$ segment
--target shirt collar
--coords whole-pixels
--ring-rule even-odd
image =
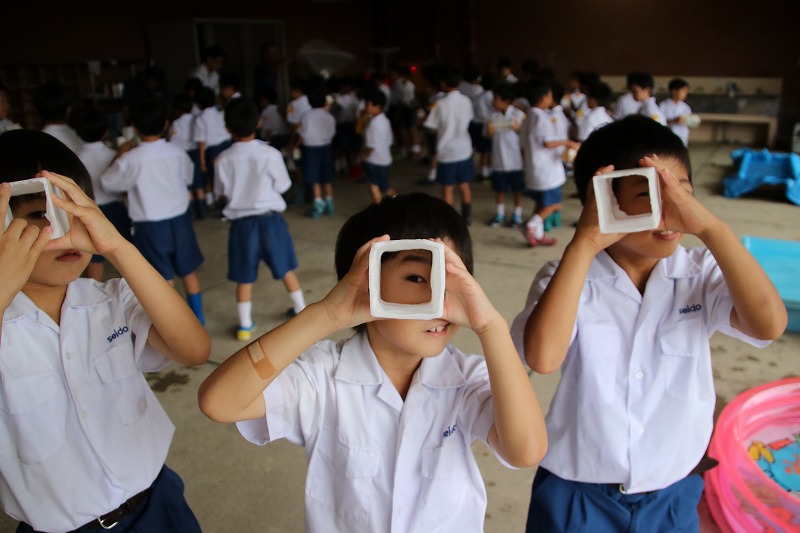
[[[95,282],[85,279],[79,279],[72,282],[68,285],[64,304],[62,305],[62,309],[67,307],[74,308],[88,308],[104,304],[112,300]],[[31,299],[21,291],[15,297],[11,304],[6,310],[3,316],[3,321],[11,321],[33,312],[39,313],[41,311]]]
[[[668,257],[659,261],[654,272],[659,272],[665,277],[674,279],[685,278],[689,278],[699,274],[702,270],[701,266],[691,257],[683,246],[678,245],[674,253]],[[591,263],[587,276],[587,280],[596,280],[617,277],[625,272],[613,260],[604,249],[602,252],[597,255],[597,260]]]
[[[346,341],[342,348],[340,360],[335,373],[335,379],[358,385],[378,385],[382,383],[385,373],[379,363],[371,347],[366,333],[362,332],[355,335]],[[448,346],[438,356],[425,358],[417,371],[421,383],[425,386],[431,388],[449,388],[460,387],[466,385],[466,379],[461,370],[455,362]]]

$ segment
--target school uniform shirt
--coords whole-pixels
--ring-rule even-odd
[[[214,90],[215,95],[219,93],[219,71],[209,71],[204,63],[199,65],[189,76],[199,78],[203,85]]]
[[[197,144],[194,138],[194,129],[195,117],[190,113],[185,113],[173,121],[170,126],[170,130],[169,141],[179,147],[188,152],[188,151],[197,149]]]
[[[491,115],[494,111],[493,101],[494,97],[493,91],[489,90],[485,90],[478,99],[476,105],[474,105],[474,114],[473,121],[478,122],[485,122]]]
[[[101,184],[108,192],[127,193],[129,218],[134,222],[169,220],[185,213],[189,205],[187,187],[192,183],[194,172],[193,163],[185,151],[163,139],[151,142],[144,142],[118,158],[101,178]]]
[[[334,117],[327,111],[323,108],[314,108],[303,115],[298,132],[301,137],[305,146],[313,147],[316,146],[323,146],[331,144],[336,131],[336,123]]]
[[[122,503],[151,485],[164,463],[175,429],[141,373],[163,369],[170,360],[146,345],[151,322],[124,279],[116,279],[101,283],[81,277],[68,285],[59,326],[20,291],[4,313],[0,351],[0,498],[4,510],[14,519],[25,521],[38,531],[69,531],[119,507]]]
[[[84,142],[78,135],[73,128],[66,124],[48,124],[43,127],[42,131],[54,137],[60,141],[76,154]]]
[[[301,95],[301,96],[293,100],[288,104],[286,112],[287,121],[290,125],[295,126],[299,125],[303,116],[306,113],[311,110],[311,106],[306,95]]]
[[[591,133],[596,129],[606,124],[613,122],[613,120],[608,114],[603,106],[599,106],[593,109],[587,109],[585,113],[577,121],[577,135],[578,141],[582,142],[586,140]]]
[[[399,93],[398,95],[400,104],[410,107],[415,105],[416,99],[416,87],[412,81],[408,79],[404,80],[406,81],[401,81],[399,85]]]
[[[270,104],[263,109],[260,116],[262,136],[266,137],[268,131],[272,136],[281,135],[285,135],[289,133],[289,130],[286,122],[279,112],[278,106],[274,104]]]
[[[477,116],[477,106],[481,96],[486,92],[480,83],[473,83],[463,82],[459,84],[459,91],[471,100],[473,107],[473,114]]]
[[[259,445],[282,438],[306,448],[308,468],[305,490],[305,531],[322,533],[362,531],[425,533],[432,531],[483,532],[486,498],[485,487],[470,446],[476,439],[485,442],[494,420],[492,396],[484,357],[464,354],[450,344],[437,356],[423,360],[413,379],[404,402],[377,360],[365,333],[360,333],[341,343],[327,340],[316,343],[283,371],[263,393],[267,414],[265,419],[238,422],[238,429],[246,439]]]
[[[690,106],[684,101],[680,101],[676,102],[670,98],[662,101],[659,106],[667,121],[674,120],[692,113]],[[683,141],[684,145],[688,146],[689,128],[684,124],[674,123],[667,126]]]
[[[373,149],[366,158],[366,162],[377,165],[386,166],[392,164],[391,146],[393,142],[393,135],[391,125],[389,120],[384,113],[380,113],[370,119],[364,135],[364,146]]]
[[[555,148],[546,148],[543,143],[555,141],[566,140],[558,135],[551,116],[547,111],[537,107],[531,107],[520,131],[521,146],[523,153],[523,167],[525,178],[525,185],[528,190],[543,191],[554,189],[566,183],[566,176],[559,149]]]
[[[282,156],[278,150],[259,140],[242,142],[234,142],[232,146],[221,153],[215,161],[215,193],[224,195],[228,200],[222,214],[229,220],[275,212],[283,212],[286,208],[286,203],[281,195],[291,187],[291,180]]]
[[[391,88],[385,83],[381,83],[378,87],[383,93],[386,98],[386,104],[384,107],[384,112],[387,112],[391,105],[392,104],[391,99]]]
[[[99,205],[103,205],[114,202],[123,201],[123,195],[111,193],[102,188],[101,177],[109,167],[116,155],[116,151],[107,146],[103,142],[99,141],[98,142],[86,143],[80,148],[77,154],[79,158],[86,168],[91,178],[93,189],[95,202]]]
[[[623,484],[628,493],[640,493],[664,488],[686,477],[704,455],[712,432],[715,398],[709,339],[716,330],[761,348],[770,342],[756,340],[733,328],[729,320],[734,303],[714,257],[704,246],[686,250],[680,245],[670,257],[660,260],[652,271],[643,296],[618,264],[604,250],[592,261],[581,294],[570,345],[561,369],[561,378],[546,418],[549,447],[541,466],[565,479],[581,482]],[[532,283],[525,308],[512,323],[512,336],[518,349],[522,348],[525,322],[551,279],[559,262],[548,262],[539,272]]]
[[[667,125],[666,118],[658,105],[655,97],[652,96],[643,101],[638,113],[639,114],[648,117],[665,126]]]
[[[511,171],[518,171],[523,169],[523,163],[520,145],[520,137],[519,132],[511,129],[503,131],[496,131],[491,138],[492,142],[491,165],[493,170],[502,172]],[[516,120],[519,125],[523,124],[527,114],[510,104],[504,113],[495,111],[487,122],[486,127],[492,122],[496,120]]]
[[[354,93],[348,93],[344,94],[337,94],[333,97],[338,106],[338,111],[335,116],[335,118],[337,123],[354,123],[356,120],[358,104],[358,100]]]
[[[220,144],[230,139],[231,137],[225,126],[224,117],[224,111],[215,106],[211,106],[202,110],[201,114],[195,119],[193,131],[193,140],[197,143],[204,143],[206,148]]]
[[[563,108],[567,109],[571,116],[575,117],[578,110],[587,108],[587,95],[578,91],[577,91],[564,95],[560,103]]]
[[[562,106],[559,103],[549,110],[549,113],[554,125],[556,133],[560,140],[566,140],[570,138],[569,131],[570,133],[571,122],[567,117]],[[560,152],[563,152],[563,147],[561,147]]]
[[[626,116],[638,113],[641,106],[635,99],[629,90],[619,97],[616,103],[613,116],[614,120],[620,120]]]
[[[472,156],[472,143],[468,132],[469,124],[473,117],[472,102],[457,90],[451,90],[433,106],[423,126],[436,130],[437,140],[437,147],[436,152],[438,162],[445,163],[462,161]]]

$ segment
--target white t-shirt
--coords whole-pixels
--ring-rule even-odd
[[[546,418],[549,448],[541,465],[563,479],[592,483],[621,483],[630,494],[662,489],[684,477],[697,465],[706,450],[713,428],[715,398],[709,339],[716,330],[760,348],[770,343],[752,338],[731,327],[732,300],[714,256],[704,246],[687,250],[680,245],[670,257],[660,260],[651,273],[643,296],[625,273],[604,250],[592,262],[582,290],[570,346],[561,369],[561,378]],[[553,275],[558,262],[548,262],[539,272],[532,283],[524,310],[514,319],[511,330],[516,345],[522,355],[524,324]]]
[[[649,117],[652,119],[665,126],[667,125],[666,118],[657,103],[655,97],[652,96],[643,101],[638,114]]]
[[[219,93],[219,71],[209,71],[204,63],[199,65],[190,73],[190,77],[194,77],[199,78],[203,85],[213,90],[215,94]]]
[[[306,95],[301,95],[301,96],[291,101],[287,106],[286,115],[287,121],[290,125],[295,126],[299,125],[304,114],[311,110],[311,106]]]
[[[473,117],[472,101],[457,90],[451,90],[433,106],[424,124],[425,127],[436,130],[437,136],[437,161],[444,163],[462,161],[472,156],[472,143],[468,132],[469,124]]]
[[[123,502],[150,486],[164,464],[175,429],[141,373],[163,369],[170,360],[146,345],[151,322],[124,279],[115,279],[102,283],[80,277],[68,285],[59,326],[20,291],[3,315],[0,363],[3,375],[0,385],[0,497],[4,511],[15,519],[25,521],[38,531],[70,531],[120,506]]]
[[[116,151],[107,146],[103,142],[99,142],[86,143],[79,149],[78,156],[86,168],[91,178],[94,194],[94,200],[99,205],[104,205],[113,202],[123,201],[123,197],[118,194],[113,194],[105,191],[101,184],[101,177],[109,167],[116,154]]]
[[[194,141],[198,143],[204,143],[206,148],[220,144],[230,139],[231,137],[225,126],[224,117],[224,111],[215,106],[211,106],[202,110],[201,114],[195,119],[193,131],[194,131]]]
[[[365,160],[371,164],[386,166],[392,164],[391,146],[393,142],[393,135],[390,122],[384,113],[380,113],[369,120],[364,135],[364,146],[373,149]]]
[[[223,216],[230,220],[251,216],[265,214],[270,211],[283,212],[286,208],[286,203],[281,195],[289,189],[292,183],[282,156],[279,151],[259,139],[245,142],[234,142],[232,146],[221,153],[215,160],[215,193],[224,195],[228,200],[223,210]]]
[[[554,189],[566,183],[566,176],[559,148],[546,148],[543,143],[547,142],[567,140],[558,135],[551,117],[547,111],[537,107],[532,107],[520,131],[521,146],[523,153],[523,158],[526,188],[535,191],[542,191]]]
[[[336,123],[334,117],[327,111],[323,108],[314,108],[305,113],[302,117],[298,131],[303,140],[303,144],[310,147],[327,145],[331,144],[336,132]]]
[[[171,219],[183,214],[187,211],[189,203],[187,188],[192,182],[194,172],[193,163],[185,151],[163,139],[142,143],[135,148],[121,155],[101,178],[101,184],[108,192],[127,193],[129,216],[133,222],[156,221]]]
[[[84,142],[70,126],[66,124],[48,124],[43,127],[42,131],[54,137],[63,143],[72,151],[77,154]]]
[[[641,106],[640,102],[636,101],[632,94],[628,91],[619,97],[616,103],[613,116],[614,120],[620,120],[626,116],[638,113]]]
[[[350,122],[354,123],[356,119],[358,104],[358,99],[354,93],[350,92],[351,93],[340,94],[336,94],[334,98],[338,108],[335,118],[337,123],[341,123]]]
[[[496,131],[491,138],[492,142],[491,165],[493,170],[505,172],[523,170],[523,164],[519,131],[510,130]],[[525,113],[512,105],[509,105],[505,112],[495,111],[487,122],[485,128],[493,121],[502,119],[511,120],[515,120],[521,126],[526,117]]]
[[[586,140],[591,133],[596,129],[606,124],[613,122],[613,120],[608,114],[603,106],[599,106],[593,109],[587,109],[577,120],[577,135],[578,141],[582,142]]]
[[[286,122],[279,112],[277,105],[271,103],[262,110],[260,117],[261,122],[260,126],[262,137],[267,138],[268,135],[272,136],[289,134],[289,130]]]
[[[194,129],[195,117],[190,113],[184,113],[173,121],[170,128],[169,142],[171,142],[188,152],[188,151],[197,149],[197,145],[194,139]]]
[[[667,121],[678,119],[679,117],[689,115],[692,113],[690,106],[684,101],[676,102],[669,98],[660,102],[659,106]],[[689,129],[685,124],[674,123],[667,126],[683,141],[684,145],[688,145]]]
[[[314,533],[399,531],[417,533],[436,531],[483,532],[486,499],[485,486],[470,446],[476,439],[487,443],[488,433],[494,421],[492,396],[484,357],[465,354],[448,345],[440,355],[422,360],[404,402],[378,362],[365,333],[338,344],[328,340],[316,343],[284,370],[264,392],[266,419],[238,422],[237,427],[246,439],[259,445],[282,438],[305,447],[309,462],[305,498],[306,531]]]
[[[491,115],[494,111],[493,103],[494,95],[493,91],[487,90],[481,94],[473,108],[474,110],[474,114],[473,121],[478,122],[485,122]]]

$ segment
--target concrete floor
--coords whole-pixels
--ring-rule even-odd
[[[199,271],[203,289],[208,329],[214,343],[209,364],[189,369],[174,365],[147,378],[177,428],[167,463],[185,479],[187,498],[205,531],[216,533],[249,531],[294,532],[303,531],[303,489],[306,465],[303,449],[280,441],[264,447],[253,446],[240,437],[234,426],[213,423],[200,413],[196,404],[196,389],[213,368],[243,345],[233,338],[237,320],[233,284],[226,280],[227,224],[215,218],[196,223],[196,229],[206,261]],[[488,183],[474,184],[474,221],[471,231],[475,245],[475,275],[509,324],[522,306],[533,276],[545,261],[558,258],[570,238],[581,207],[571,195],[575,188],[571,181],[564,186],[563,226],[552,232],[559,242],[552,248],[529,249],[518,230],[488,227],[483,223],[494,214],[494,198]],[[698,145],[691,145],[696,195],[715,213],[728,222],[736,233],[800,241],[799,209],[777,196],[730,200],[721,196],[721,179],[729,170],[731,145]],[[339,178],[335,183],[336,216],[314,221],[303,217],[304,209],[292,208],[285,214],[296,246],[300,265],[298,274],[308,303],[321,299],[334,284],[333,251],[338,229],[348,216],[367,205],[370,197],[365,185]],[[798,373],[797,355],[800,351],[800,335],[788,333],[763,351],[718,335],[711,338],[719,409],[746,388]],[[474,447],[486,484],[489,498],[485,528],[487,532],[512,532],[523,530],[533,469],[509,470],[500,465],[481,444]],[[290,304],[281,283],[273,280],[264,266],[254,292],[254,317],[257,335],[281,323]],[[392,170],[392,181],[400,193],[420,189],[439,195],[439,188],[415,185],[428,169],[417,162],[397,161]],[[549,404],[559,375],[533,376],[532,381],[545,410]],[[454,340],[464,351],[479,352],[479,344],[473,333],[462,330]],[[704,533],[718,531],[701,508]],[[14,525],[5,515],[0,520],[0,531],[14,531]],[[686,237],[684,245],[698,244],[697,239]]]

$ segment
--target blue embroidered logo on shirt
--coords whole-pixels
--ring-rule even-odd
[[[122,326],[113,331],[111,335],[107,337],[107,341],[110,343],[115,339],[119,337],[128,332],[129,332],[129,328],[126,326]]]
[[[451,436],[456,433],[457,425],[454,424],[452,427],[448,426],[446,430],[443,433],[443,438],[445,438]]]
[[[687,314],[691,312],[694,312],[702,310],[702,305],[700,304],[692,304],[694,305],[684,307],[679,309],[679,314]]]

